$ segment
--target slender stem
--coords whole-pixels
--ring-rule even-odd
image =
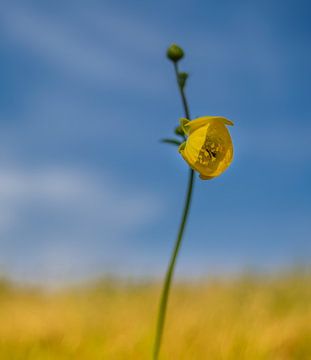
[[[184,89],[181,85],[180,87],[179,78],[179,74],[178,63],[176,62],[174,62],[174,66],[176,77],[177,82],[181,97],[184,110],[185,114],[185,117],[190,120],[190,113],[188,103],[185,94]]]
[[[161,299],[159,309],[156,336],[154,345],[153,360],[158,360],[161,344],[166,315],[166,312],[169,294],[175,266],[177,258],[180,248],[188,216],[191,203],[194,180],[194,171],[190,168],[189,173],[187,192],[181,221],[178,233],[174,247],[166,274],[162,291]],[[190,119],[189,109],[186,97],[184,91],[183,87],[180,86],[179,79],[179,75],[178,66],[175,61],[174,65],[176,76],[177,81],[183,105],[186,118]]]

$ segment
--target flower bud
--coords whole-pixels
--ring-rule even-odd
[[[178,75],[178,81],[181,88],[185,88],[184,87],[186,83],[186,81],[188,77],[188,73],[184,72],[180,72]]]
[[[182,48],[175,44],[173,44],[168,48],[167,52],[167,56],[171,61],[176,62],[177,62],[184,57],[184,52]]]

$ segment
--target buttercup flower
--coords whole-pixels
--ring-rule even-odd
[[[231,163],[233,158],[233,146],[230,134],[226,126],[227,125],[234,125],[231,121],[223,117],[215,116],[203,116],[190,121],[187,119],[181,119],[180,122],[181,127],[186,135],[188,136],[186,141],[179,146],[179,152],[192,169],[200,173],[200,178],[204,180],[211,179],[223,173]]]

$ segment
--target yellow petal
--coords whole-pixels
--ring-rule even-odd
[[[195,136],[191,135],[190,135],[185,143],[184,142],[185,145],[180,152],[183,157],[188,163],[191,167],[192,167],[195,162],[197,161],[199,154],[200,150],[205,142],[207,127],[205,126],[206,127],[202,127],[195,132]]]
[[[184,142],[181,144],[180,145],[178,149],[179,152],[181,153],[184,149],[186,145],[186,142]]]
[[[183,124],[183,127],[186,134],[189,134],[195,130],[201,127],[211,123],[214,122],[220,122],[223,124],[233,126],[233,122],[224,117],[218,116],[203,116],[205,117],[200,117],[193,120],[187,122]]]
[[[216,176],[205,176],[201,174],[198,176],[203,180],[210,180],[214,178]]]

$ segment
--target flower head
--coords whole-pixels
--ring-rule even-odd
[[[179,146],[179,152],[192,169],[200,173],[200,178],[204,180],[211,179],[223,173],[231,163],[233,158],[233,147],[231,137],[227,128],[226,125],[233,125],[233,123],[224,117],[214,116],[204,116],[190,121],[187,119],[181,119],[180,122],[182,128],[187,136],[187,140]]]
[[[184,57],[184,52],[182,48],[175,44],[172,44],[167,50],[167,55],[168,59],[169,59],[174,62],[178,62],[180,60]]]

